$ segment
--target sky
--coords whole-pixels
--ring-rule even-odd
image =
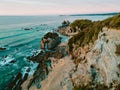
[[[0,0],[0,15],[49,15],[56,14],[60,15],[67,14],[80,14],[85,13],[83,14],[88,13],[98,13],[115,12],[120,12],[120,0]]]

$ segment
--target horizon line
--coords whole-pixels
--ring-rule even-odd
[[[15,14],[11,15],[13,14],[5,15],[0,15],[1,16],[51,16],[55,15],[60,16],[67,16],[71,15],[69,16],[82,15],[92,15],[99,14],[97,15],[106,14],[106,15],[109,14],[107,15],[112,14],[116,14],[120,13],[120,11],[115,11],[117,12],[98,12],[94,13],[96,12],[92,13],[78,13],[64,14],[37,14],[39,15],[35,14],[31,15],[33,14],[29,15],[31,14],[22,15],[24,14],[19,14],[13,15]]]

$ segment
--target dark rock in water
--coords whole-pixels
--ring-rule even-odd
[[[0,51],[6,50],[6,48],[4,47],[0,47]]]
[[[24,30],[31,30],[33,28],[24,28]]]
[[[14,80],[11,82],[9,84],[6,89],[7,90],[12,90],[15,86],[17,81],[22,78],[22,74],[20,73],[18,73]]]
[[[35,31],[39,31],[41,30],[37,30]]]
[[[14,60],[10,61],[10,63],[15,63],[16,61],[17,60]]]
[[[26,71],[26,72],[30,72],[30,68],[29,67]]]
[[[23,78],[22,77],[22,73],[18,73],[13,81],[9,83],[9,84],[6,89],[7,90],[22,90],[21,86],[24,81],[27,80],[28,76],[28,73],[25,74]]]
[[[7,66],[9,66],[9,64],[4,65]]]
[[[35,57],[33,56],[28,56],[27,59],[30,60],[34,61],[35,59]]]
[[[26,72],[22,80],[22,84],[26,79],[27,81],[28,76],[28,72],[27,74]]]

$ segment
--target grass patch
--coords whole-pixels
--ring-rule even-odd
[[[107,28],[111,28],[120,29],[120,12],[119,14],[112,17],[106,19],[102,21],[103,25],[109,27]]]
[[[87,26],[89,27],[84,28],[84,30],[80,32],[76,35],[74,36],[70,39],[69,40],[68,44],[70,52],[71,51],[73,50],[73,44],[77,45],[81,47],[85,45],[91,43],[89,42],[93,43],[98,37],[99,32],[102,30],[101,22],[92,22],[91,25]],[[96,27],[98,28],[95,28]]]

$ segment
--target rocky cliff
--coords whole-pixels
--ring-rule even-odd
[[[75,27],[79,25],[81,30],[78,34],[70,38],[69,40],[67,49],[69,54],[76,66],[76,70],[74,70],[70,76],[74,86],[73,90],[87,90],[91,89],[100,90],[108,90],[112,89],[115,90],[119,90],[120,88],[120,28],[119,30],[120,26],[119,24],[120,22],[120,14],[117,15],[101,21],[93,22],[87,23],[89,22],[85,22],[88,24],[87,26],[82,28],[85,24],[84,22],[87,20],[79,20],[76,22],[74,22],[73,26]]]
[[[94,45],[87,45],[83,47],[80,47],[74,51],[74,55],[77,57],[75,61],[74,61],[77,66],[76,65],[76,70],[72,75],[72,80],[75,85],[80,85],[81,83],[88,84],[91,82],[95,84],[103,84],[109,87],[116,88],[117,88],[120,83],[120,67],[119,69],[120,61],[120,53],[119,55],[115,53],[117,50],[117,45],[120,45],[120,31],[116,30],[109,30],[106,28],[104,28],[102,33],[101,31],[98,36],[98,40],[96,41]]]

